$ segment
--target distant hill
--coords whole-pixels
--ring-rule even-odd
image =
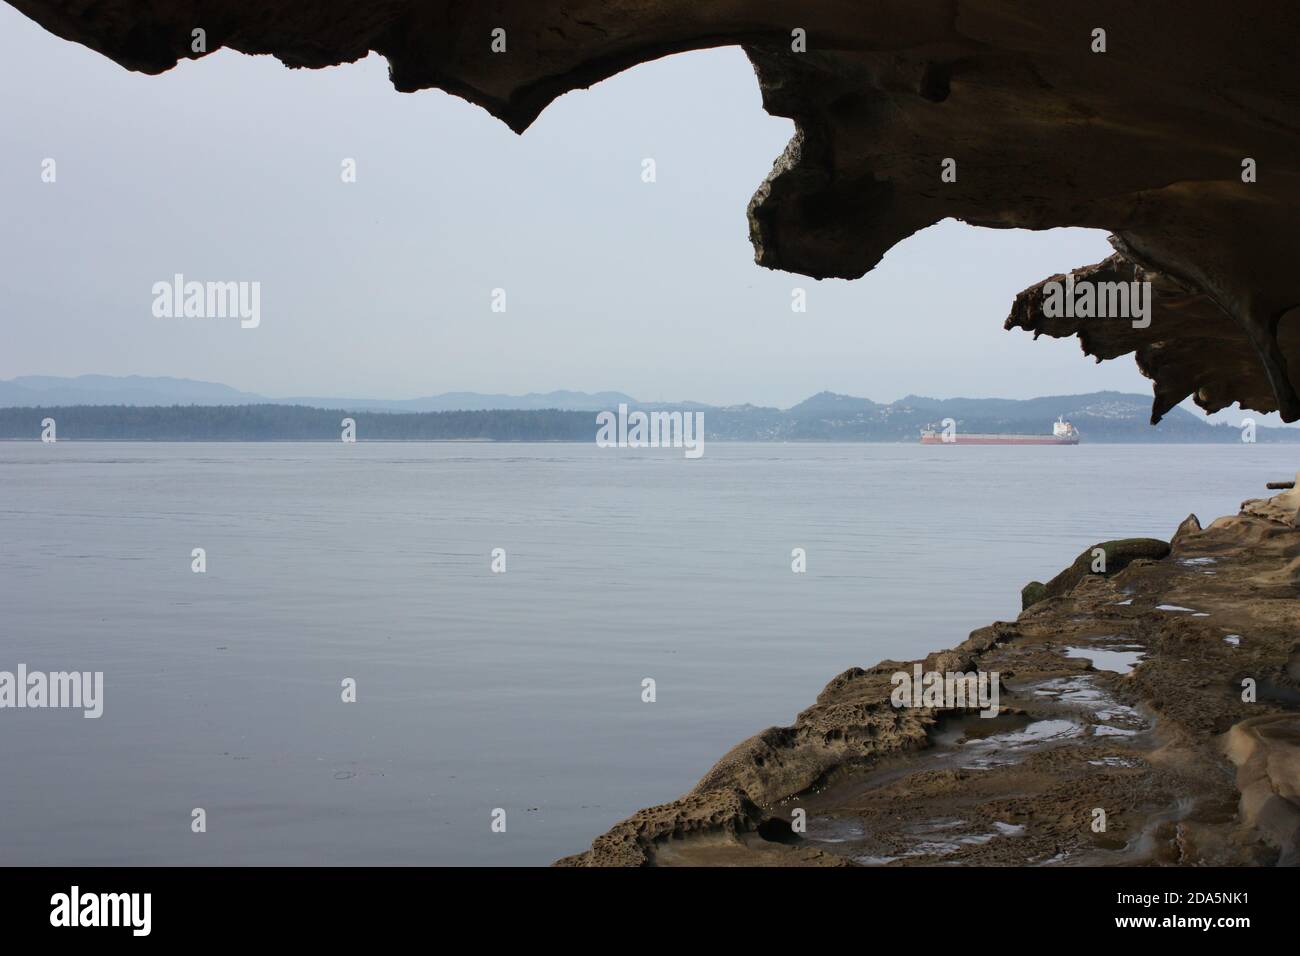
[[[960,432],[1049,434],[1057,416],[1063,416],[1078,428],[1084,442],[1240,442],[1240,428],[1214,423],[1177,406],[1156,426],[1150,426],[1150,396],[1105,391],[1078,395],[1048,396],[1030,399],[967,398],[937,399],[910,395],[893,403],[879,404],[866,399],[823,392],[787,410],[722,408],[706,416],[706,435],[742,440],[785,440],[916,441],[922,428],[953,418]],[[1300,441],[1300,429],[1259,427],[1256,434],[1257,441]]]
[[[27,377],[0,383],[0,438],[29,439],[38,436],[41,417],[55,417],[60,438],[147,440],[287,440],[336,439],[343,412],[357,417],[361,440],[595,440],[594,413],[627,404],[631,409],[703,411],[706,441],[794,441],[913,442],[924,427],[952,418],[961,432],[1049,434],[1056,418],[1062,415],[1078,428],[1084,443],[1149,442],[1240,443],[1241,431],[1233,425],[1213,424],[1183,408],[1175,408],[1156,426],[1149,425],[1150,396],[1109,391],[1028,399],[968,398],[938,399],[911,395],[887,405],[858,397],[823,391],[786,410],[749,404],[719,407],[690,403],[642,403],[621,392],[590,393],[562,391],[517,396],[460,392],[407,400],[306,398],[269,400],[214,383],[165,378],[86,376],[74,379]],[[1300,429],[1259,427],[1255,436],[1259,442],[1300,442]]]
[[[802,418],[822,416],[836,416],[869,414],[886,407],[867,399],[824,391],[815,395],[792,407],[788,410],[791,415]]]
[[[221,384],[177,378],[130,376],[83,375],[73,378],[45,376],[24,376],[0,382],[0,406],[73,405],[245,404],[267,400],[259,396],[240,391]]]
[[[0,382],[0,407],[98,405],[160,406],[179,405],[243,405],[266,404],[299,405],[321,408],[405,412],[506,409],[600,410],[635,401],[632,397],[616,392],[587,393],[568,390],[517,395],[452,392],[405,400],[361,399],[341,397],[300,396],[276,398],[240,391],[219,383],[164,377],[84,375],[73,378],[45,376],[24,376]]]
[[[616,392],[588,393],[562,390],[544,393],[530,393],[519,395],[454,392],[406,400],[387,400],[303,397],[264,400],[275,404],[300,405],[322,408],[347,408],[356,410],[395,412],[419,412],[552,409],[570,411],[598,411],[608,408],[616,408],[621,403],[635,404],[636,400],[624,394]]]

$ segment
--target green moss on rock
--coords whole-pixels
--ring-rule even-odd
[[[1045,584],[1036,581],[1031,582],[1022,589],[1022,611],[1042,600],[1067,594],[1086,576],[1093,573],[1108,577],[1114,575],[1137,559],[1162,560],[1171,552],[1169,543],[1160,539],[1148,538],[1127,538],[1102,542],[1085,549],[1072,564]],[[1098,549],[1104,554],[1104,561],[1099,561]]]
[[[1026,610],[1031,606],[1047,597],[1046,587],[1042,582],[1036,581],[1032,581],[1021,590],[1022,610]]]

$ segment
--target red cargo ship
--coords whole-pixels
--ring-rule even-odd
[[[954,422],[950,419],[945,420],[946,428],[937,431],[932,427],[923,430],[920,439],[922,444],[973,444],[996,445],[1077,445],[1080,440],[1079,431],[1061,416],[1053,426],[1053,433],[1048,435],[988,434],[964,434],[957,430]]]

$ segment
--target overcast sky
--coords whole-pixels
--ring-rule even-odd
[[[753,71],[739,48],[690,53],[646,64],[555,102],[522,137],[476,107],[442,92],[396,93],[381,58],[319,71],[289,70],[273,59],[220,51],[154,78],[131,73],[93,52],[50,35],[7,5],[0,6],[0,205],[7,221],[0,235],[0,379],[29,374],[167,375],[210,380],[268,395],[306,394],[401,398],[451,391],[621,390],[640,398],[787,406],[824,389],[888,401],[905,395],[1026,397],[1112,388],[1150,394],[1130,357],[1096,366],[1073,341],[1040,340],[1001,328],[1015,293],[1051,274],[1094,262],[1111,253],[1103,232],[1068,228],[1043,232],[982,230],[948,220],[903,242],[863,279],[816,281],[755,266],[747,234],[745,205],[790,136],[793,124],[763,112]],[[177,273],[196,280],[261,282],[261,325],[241,330],[238,321],[156,318],[151,287]],[[791,289],[807,288],[807,313],[791,312]],[[490,311],[492,289],[506,289],[506,313]],[[355,158],[357,182],[341,182],[342,162]],[[56,160],[57,182],[41,182],[45,158]],[[657,182],[641,181],[644,158],[655,159]]]

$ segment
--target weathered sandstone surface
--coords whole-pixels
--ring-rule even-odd
[[[1037,313],[1034,289],[1018,297],[1009,323],[1051,335],[1076,335],[1098,360],[1131,353],[1155,384],[1154,419],[1188,396],[1210,411],[1232,403],[1300,419],[1300,279],[1293,231],[1300,205],[1300,71],[1296,71],[1300,5],[1272,0],[1053,0],[724,0],[708,3],[680,0],[376,0],[370,3],[216,0],[8,0],[56,35],[87,45],[133,70],[158,74],[196,53],[192,31],[206,30],[206,53],[222,47],[277,57],[290,67],[325,67],[379,52],[389,60],[393,85],[402,92],[437,87],[482,106],[520,132],[557,96],[668,53],[740,44],[754,64],[767,110],[794,120],[797,132],[752,201],[747,215],[757,259],[763,265],[819,277],[861,277],[897,242],[948,216],[990,228],[1080,226],[1109,229],[1118,255],[1083,272],[1149,277],[1159,291],[1152,326],[1139,331],[1116,319],[1062,323]],[[940,180],[941,163],[955,160],[955,181]],[[504,30],[504,51],[492,50],[495,30]],[[1245,161],[1254,161],[1254,182],[1242,181]],[[793,49],[800,30],[807,49]]]
[[[642,811],[597,837],[590,850],[559,862],[565,865],[666,865],[1185,864],[1267,865],[1300,862],[1300,532],[1294,522],[1296,491],[1268,498],[1245,502],[1238,516],[1220,518],[1204,529],[1190,516],[1167,545],[1146,538],[1100,545],[1130,558],[1109,564],[1105,573],[1063,571],[1067,582],[1031,605],[1017,620],[980,628],[958,647],[926,656],[924,670],[998,672],[1001,681],[1000,716],[985,719],[967,708],[892,706],[890,676],[914,663],[889,661],[839,674],[789,727],[769,728],[735,747],[682,799]],[[802,809],[806,832],[791,825]]]

